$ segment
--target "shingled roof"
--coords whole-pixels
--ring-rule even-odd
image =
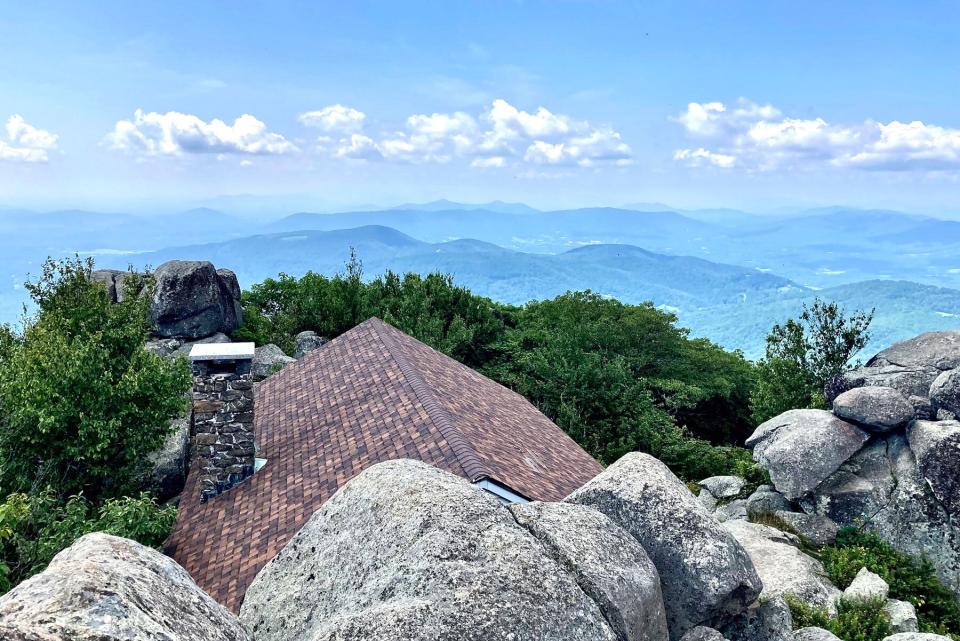
[[[258,573],[336,490],[360,471],[376,463],[397,458],[416,458],[475,482],[490,480],[530,500],[560,500],[601,471],[600,465],[524,398],[378,319],[372,318],[261,383],[255,401],[255,433],[259,455],[268,462],[248,480],[203,504],[198,501],[197,474],[190,474],[167,550],[213,598],[237,612],[247,588]]]

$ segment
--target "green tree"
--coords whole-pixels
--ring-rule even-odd
[[[0,488],[6,493],[52,487],[61,497],[82,492],[96,504],[132,490],[148,455],[161,445],[170,428],[170,420],[185,409],[184,395],[192,382],[186,362],[170,362],[142,349],[149,330],[148,296],[128,296],[122,303],[112,304],[103,285],[91,279],[92,261],[46,261],[39,279],[26,285],[38,311],[25,321],[23,334],[8,342],[7,354],[0,359]]]
[[[733,448],[715,448],[698,436],[716,436],[721,443],[729,431],[739,432],[746,427],[744,404],[753,381],[751,366],[740,355],[727,353],[706,341],[688,339],[686,331],[675,327],[676,318],[649,305],[628,305],[588,292],[571,292],[551,300],[531,303],[516,313],[515,324],[498,345],[499,357],[482,371],[525,396],[597,459],[610,463],[629,451],[642,450],[657,456],[684,477],[697,479],[722,471],[730,471],[747,453]],[[704,405],[713,405],[716,416],[698,409]]]
[[[874,312],[857,311],[849,316],[841,305],[817,298],[811,306],[805,304],[798,319],[789,319],[782,325],[776,324],[767,337],[765,357],[758,363],[757,383],[751,398],[751,410],[755,422],[759,423],[790,409],[827,407],[823,391],[825,384],[833,377],[857,365],[853,360],[856,355],[870,340],[869,328]]]

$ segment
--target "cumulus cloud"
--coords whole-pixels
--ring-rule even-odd
[[[327,132],[338,131],[356,132],[362,129],[366,115],[358,110],[338,104],[334,104],[319,110],[304,113],[299,116],[300,122],[309,127],[315,127]]]
[[[364,132],[364,113],[338,104],[300,117],[302,122],[341,135],[336,145],[330,146],[327,139],[321,140],[323,149],[338,157],[372,159],[410,163],[448,163],[460,158],[479,168],[499,168],[514,165],[566,165],[586,167],[609,164],[622,165],[630,162],[633,153],[617,131],[608,127],[596,127],[585,121],[554,113],[541,106],[533,113],[522,110],[499,98],[484,113],[473,115],[461,111],[450,113],[415,114],[407,117],[403,128],[374,137]]]
[[[279,155],[297,151],[297,147],[281,135],[269,132],[265,124],[252,115],[246,114],[236,118],[231,125],[217,118],[207,122],[194,115],[172,112],[163,113],[151,112],[147,113],[137,109],[132,120],[119,120],[107,138],[112,148],[145,156],[175,156],[187,154],[210,154]]]
[[[931,125],[919,121],[882,123],[870,120],[855,124],[833,124],[822,118],[790,118],[772,105],[760,105],[742,98],[736,106],[730,107],[719,102],[690,103],[685,112],[675,118],[691,137],[702,142],[697,148],[679,149],[674,154],[674,159],[693,166],[740,167],[760,171],[786,167],[803,168],[822,166],[880,170],[960,170],[960,130]]]
[[[0,139],[0,160],[10,160],[24,162],[46,162],[49,158],[49,152],[54,151],[57,147],[58,136],[47,131],[34,127],[27,123],[22,116],[15,114],[6,121],[6,140]]]

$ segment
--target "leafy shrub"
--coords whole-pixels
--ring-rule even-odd
[[[831,618],[826,610],[809,605],[788,594],[786,599],[791,610],[795,629],[813,626],[828,630],[844,641],[879,641],[892,634],[888,616],[884,610],[885,600],[880,598],[867,600],[850,600],[841,598],[837,603],[837,617]]]
[[[789,319],[782,325],[776,324],[767,336],[765,357],[758,363],[758,378],[750,402],[755,423],[759,423],[790,409],[807,408],[826,408],[824,386],[831,378],[855,365],[851,360],[870,340],[869,328],[874,313],[859,311],[848,316],[843,308],[834,302],[827,302],[818,298],[811,306],[804,305],[798,320]]]
[[[184,393],[192,383],[186,362],[170,362],[141,348],[149,330],[147,296],[129,296],[121,304],[112,304],[103,285],[91,280],[92,261],[46,261],[40,280],[26,285],[38,309],[19,336],[6,335],[0,342],[0,483],[1,495],[53,485],[61,497],[81,493],[96,502],[132,491],[147,455],[161,445],[169,430],[170,420],[184,410]]]
[[[942,634],[960,635],[960,606],[955,595],[939,580],[931,563],[925,558],[917,559],[898,552],[876,535],[853,528],[844,528],[838,534],[836,545],[823,548],[821,555],[823,564],[832,581],[842,589],[850,584],[858,571],[864,567],[882,577],[889,584],[891,598],[910,602],[915,606],[921,631]]]
[[[61,503],[54,492],[48,490],[33,496],[20,493],[9,495],[0,508],[0,593],[5,592],[21,581],[43,570],[57,553],[69,546],[80,537],[91,532],[103,532],[134,540],[152,547],[159,547],[167,537],[176,517],[176,509],[171,506],[159,506],[152,497],[144,492],[138,496],[107,500],[99,509],[78,494]]]

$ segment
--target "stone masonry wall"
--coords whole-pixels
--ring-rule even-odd
[[[249,364],[231,371],[214,371],[209,364],[194,363],[193,419],[191,446],[191,458],[198,462],[201,502],[218,495],[254,474],[255,450],[253,427],[254,411],[253,387]]]

